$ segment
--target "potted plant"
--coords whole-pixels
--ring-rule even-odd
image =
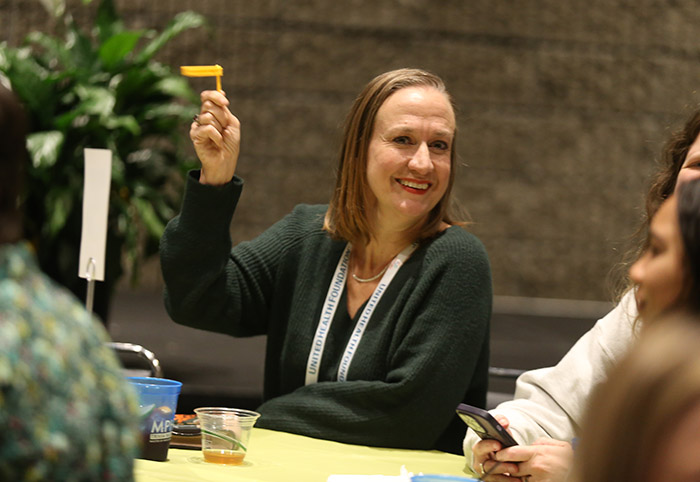
[[[44,1],[58,17],[56,36],[38,32],[30,33],[22,46],[14,48],[0,42],[0,81],[8,82],[27,108],[31,126],[28,141],[31,163],[27,170],[24,203],[25,235],[34,243],[42,270],[83,298],[87,284],[77,276],[82,210],[83,169],[83,149],[87,147],[111,149],[113,160],[108,224],[105,283],[97,283],[94,304],[96,313],[106,320],[110,295],[117,281],[128,267],[134,283],[138,277],[140,262],[158,251],[158,242],[166,224],[180,204],[182,175],[189,167],[185,130],[196,109],[198,98],[184,79],[153,57],[159,49],[183,31],[201,26],[206,22],[201,15],[191,12],[179,13],[162,32],[126,29],[111,0],[101,0],[96,10],[94,24],[88,32],[82,29],[65,10],[64,0]]]

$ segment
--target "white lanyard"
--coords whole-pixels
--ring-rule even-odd
[[[348,243],[338,263],[325,300],[307,363],[305,382],[306,386],[317,382],[322,357],[329,328],[334,317],[343,288],[345,284],[351,247],[350,243]],[[407,247],[391,261],[390,265],[372,294],[354,329],[351,337],[345,349],[338,371],[338,381],[346,381],[350,364],[364,332],[366,326],[375,308],[392,280],[405,261],[417,247],[417,242]]]

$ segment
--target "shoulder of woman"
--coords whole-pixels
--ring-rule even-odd
[[[429,252],[437,254],[441,254],[454,259],[458,259],[466,257],[471,258],[482,258],[487,259],[487,255],[485,247],[479,238],[473,234],[458,226],[451,226],[444,231],[431,242],[428,247]]]
[[[443,281],[457,284],[461,286],[475,284],[490,284],[491,272],[490,263],[485,249],[479,238],[459,227],[450,227],[426,245],[424,267],[425,273],[432,272],[438,275]]]
[[[298,204],[293,209],[290,214],[286,217],[289,222],[305,226],[307,228],[318,228],[322,227],[324,219],[328,206],[326,205]]]
[[[321,205],[299,204],[293,208],[293,210],[269,229],[265,233],[283,238],[285,243],[294,245],[310,237],[316,237],[325,235],[323,228],[324,217],[327,209],[327,205]]]

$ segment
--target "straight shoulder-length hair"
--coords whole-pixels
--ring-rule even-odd
[[[383,73],[370,81],[356,99],[345,121],[335,187],[324,221],[324,229],[335,239],[340,239],[355,243],[367,243],[373,235],[370,219],[374,198],[367,181],[367,168],[369,144],[373,133],[376,116],[379,109],[391,95],[401,89],[411,87],[427,87],[434,88],[446,96],[454,111],[454,104],[441,78],[425,70],[404,68]],[[466,223],[453,219],[451,212],[451,193],[454,182],[456,150],[456,131],[451,147],[450,174],[447,188],[442,198],[430,212],[424,224],[418,232],[417,241],[428,239],[436,235],[439,231],[442,223],[463,225]]]

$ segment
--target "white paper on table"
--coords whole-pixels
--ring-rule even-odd
[[[396,476],[376,475],[351,475],[339,474],[331,475],[328,477],[326,482],[410,482],[413,475],[414,474],[406,470],[405,465],[402,465],[400,469],[400,475]]]
[[[97,149],[85,148],[84,153],[85,160],[84,169],[83,209],[79,265],[78,270],[78,276],[82,278],[88,278],[89,273],[91,278],[100,281],[104,281],[108,212],[111,177],[112,151],[105,149]],[[87,272],[91,259],[94,260],[94,272]]]
[[[331,475],[327,478],[327,482],[410,482],[410,477],[398,476],[372,475]]]

